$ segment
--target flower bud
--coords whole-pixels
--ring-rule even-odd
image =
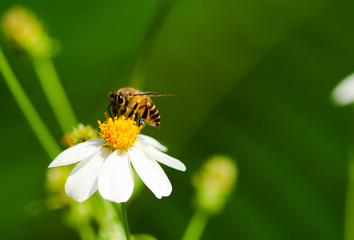
[[[73,128],[73,131],[65,135],[62,140],[62,144],[66,147],[70,147],[82,142],[93,139],[98,138],[98,130],[89,125],[86,125],[86,126],[81,123],[77,125],[79,126]]]
[[[44,30],[41,22],[37,19],[36,15],[32,13],[25,8],[21,6],[14,6],[7,11],[4,15],[1,22],[1,27],[3,32],[5,36],[14,47],[25,52],[33,58],[53,55],[53,42]]]
[[[221,211],[229,195],[233,189],[237,178],[237,166],[229,157],[217,155],[208,160],[200,171],[194,175],[193,179],[193,185],[197,188],[196,201],[197,206],[202,208],[210,213],[217,213]]]

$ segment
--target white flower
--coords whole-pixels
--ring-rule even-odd
[[[56,167],[75,163],[79,162],[71,172],[66,182],[65,189],[67,195],[79,202],[83,202],[98,190],[103,198],[118,203],[128,201],[133,192],[134,186],[134,175],[131,165],[148,188],[159,198],[171,195],[172,187],[170,182],[160,165],[156,161],[178,170],[185,171],[186,167],[182,162],[163,153],[168,149],[152,138],[144,135],[137,135],[136,125],[130,125],[129,121],[134,122],[129,119],[120,118],[113,121],[110,117],[104,125],[99,122],[101,130],[100,134],[104,139],[95,139],[84,142],[71,147],[64,151],[56,157],[49,167]],[[135,134],[135,140],[130,139]]]
[[[354,102],[354,74],[351,74],[342,80],[335,88],[332,93],[332,98],[335,103],[340,106],[343,106]]]

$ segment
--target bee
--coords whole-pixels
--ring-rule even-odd
[[[159,128],[160,124],[160,115],[155,105],[149,97],[152,96],[164,96],[169,94],[164,94],[152,92],[142,92],[137,89],[130,87],[122,88],[117,91],[113,91],[109,93],[108,97],[110,104],[108,108],[109,113],[111,114],[110,108],[111,110],[112,108],[113,116],[120,116],[128,113],[128,118],[135,117],[133,118],[137,120],[140,115],[140,118],[137,124],[140,126],[145,124],[145,122],[154,127]]]

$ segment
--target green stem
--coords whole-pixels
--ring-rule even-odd
[[[55,115],[64,134],[71,131],[73,126],[77,124],[76,118],[69,101],[62,86],[54,66],[50,58],[35,58],[33,60],[34,68],[38,76],[40,83],[52,109]]]
[[[207,224],[209,216],[208,213],[203,210],[199,208],[194,212],[194,214],[191,219],[184,234],[182,238],[182,240],[196,240],[200,239],[205,228]]]
[[[131,239],[130,238],[130,232],[128,223],[127,214],[126,207],[124,203],[119,204],[121,205],[122,219],[123,224],[124,226],[126,237],[127,240]]]
[[[98,194],[97,194],[91,199],[96,202],[95,207],[95,217],[97,221],[98,222],[103,234],[107,236],[107,239],[112,239],[127,240],[125,232],[124,227],[120,221],[114,206],[111,202],[105,200]]]
[[[128,85],[139,89],[143,89],[147,73],[148,66],[148,62],[155,43],[162,26],[166,18],[170,12],[174,4],[175,0],[162,0],[156,11],[153,18],[150,23],[149,27],[145,36],[142,44],[141,49],[136,59],[134,64],[130,75],[130,79]]]
[[[345,211],[345,240],[354,240],[354,150],[352,149],[350,153],[349,160],[348,171],[349,169],[349,178],[348,182],[347,191]]]
[[[42,120],[24,91],[18,81],[10,66],[7,61],[0,46],[0,71],[2,74],[6,83],[23,113],[41,144],[50,157],[53,158],[61,151],[60,148],[46,127]]]

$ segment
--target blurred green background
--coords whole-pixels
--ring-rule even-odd
[[[154,137],[169,148],[169,154],[183,161],[187,167],[186,174],[164,167],[174,189],[170,197],[157,200],[148,189],[130,204],[128,211],[130,227],[133,233],[147,232],[161,239],[180,239],[193,211],[191,200],[194,192],[190,180],[193,172],[197,171],[209,156],[220,153],[228,155],[235,159],[239,168],[239,178],[236,189],[229,199],[224,212],[210,220],[202,239],[280,239],[343,239],[348,153],[350,142],[351,114],[349,108],[335,108],[328,97],[332,89],[342,78],[354,71],[354,3],[350,1],[310,0],[238,0],[234,1],[184,0],[165,2],[156,0],[118,1],[50,1],[30,0],[22,1],[0,0],[0,15],[16,3],[32,9],[45,24],[50,34],[61,42],[61,53],[53,60],[79,121],[97,126],[97,119],[103,119],[108,103],[107,92],[126,86],[137,58],[143,52],[142,64],[146,79],[141,89],[175,94],[177,96],[154,99],[161,113],[162,123],[159,131],[151,127],[144,128],[143,133]],[[60,212],[43,210],[38,212],[32,207],[47,197],[44,185],[46,168],[51,161],[37,140],[4,81],[0,75],[1,129],[1,157],[0,180],[1,184],[0,225],[1,239],[78,239],[77,233],[63,225]],[[61,131],[41,89],[30,61],[13,53],[6,47],[3,35],[0,42],[11,65],[26,91],[57,140],[61,139]],[[157,37],[148,37],[151,32]]]

